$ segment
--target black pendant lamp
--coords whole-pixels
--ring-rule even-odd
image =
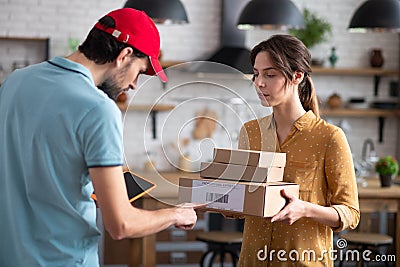
[[[381,31],[389,31],[400,32],[400,0],[368,0],[361,5],[355,12],[352,17],[349,27],[350,31],[354,32]]]
[[[123,7],[128,8],[132,8],[146,12],[147,15],[152,18],[155,23],[160,24],[181,24],[188,23],[188,20],[185,8],[184,7],[180,0],[128,0]]]
[[[305,27],[304,19],[301,12],[292,1],[288,0],[250,0],[242,11],[239,17],[238,24],[237,24],[239,29],[252,29],[256,28],[269,29],[278,29],[301,28]]]

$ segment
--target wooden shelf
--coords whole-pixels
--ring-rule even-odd
[[[336,68],[316,67],[312,67],[312,74],[327,75],[335,75],[358,76],[392,76],[400,74],[399,70],[392,69],[372,68]],[[185,61],[161,61],[161,65],[165,68],[167,68],[178,64],[185,63]],[[252,74],[245,74],[245,76],[251,78]]]
[[[176,107],[173,105],[158,104],[154,105],[144,105],[146,104],[140,105],[129,105],[125,103],[117,103],[117,104],[121,111],[125,112],[130,111],[150,112],[149,113],[151,118],[152,132],[153,139],[157,139],[157,113],[161,111],[169,111],[174,109]]]
[[[332,117],[387,117],[400,116],[400,110],[396,109],[389,110],[381,109],[322,109],[320,110],[321,116]]]
[[[0,40],[15,41],[38,41],[40,42],[47,41],[50,39],[47,37],[26,37],[8,36],[0,36]]]
[[[178,64],[185,63],[185,61],[162,61],[160,62],[162,67],[165,68],[167,68]]]
[[[336,75],[360,76],[388,76],[399,75],[399,71],[397,70],[384,69],[376,68],[329,68],[317,67],[313,67],[312,70],[312,74]]]
[[[400,109],[390,109],[392,110],[384,109],[321,109],[320,112],[322,117],[357,117],[359,118],[374,117],[378,118],[378,137],[379,143],[383,143],[383,135],[384,137],[383,131],[386,117],[400,117]]]
[[[400,74],[399,70],[392,69],[372,68],[334,68],[316,67],[312,67],[312,74],[327,75],[335,75],[358,76],[392,76]],[[185,61],[161,61],[161,65],[165,68],[178,64],[185,63]],[[245,74],[245,76],[251,77],[253,74]]]
[[[174,109],[176,107],[173,105],[166,105],[162,104],[150,105],[142,104],[144,105],[130,105],[123,103],[117,103],[118,107],[123,111],[169,111]]]

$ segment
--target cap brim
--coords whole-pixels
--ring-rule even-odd
[[[165,73],[158,59],[149,56],[149,60],[152,67],[147,71],[147,74],[151,75],[155,75],[156,74],[162,82],[167,82],[168,80],[168,78]]]

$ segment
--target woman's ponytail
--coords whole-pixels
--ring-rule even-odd
[[[306,74],[303,80],[303,81],[299,86],[299,97],[302,105],[305,110],[307,111],[311,110],[318,118],[320,116],[319,111],[318,99],[317,98],[313,82],[310,75]]]

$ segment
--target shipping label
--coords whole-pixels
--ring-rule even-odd
[[[217,209],[234,211],[243,212],[244,201],[245,193],[245,185],[241,184],[237,184],[223,183],[212,181],[194,180],[192,186],[192,203],[207,203],[207,207]]]

